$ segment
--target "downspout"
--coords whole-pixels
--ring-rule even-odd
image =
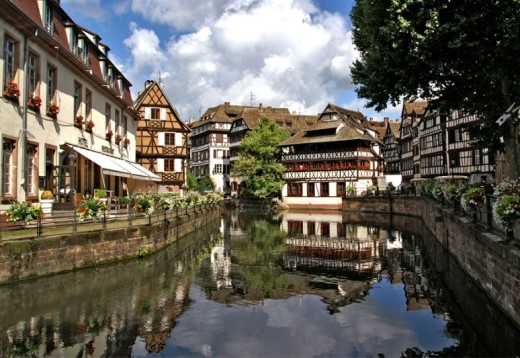
[[[29,36],[25,35],[24,38],[23,63],[23,84],[22,107],[22,130],[20,143],[21,155],[21,192],[19,198],[21,202],[25,201],[27,196],[26,169],[27,143],[27,112],[28,90],[28,78],[27,74],[28,68],[28,40]]]

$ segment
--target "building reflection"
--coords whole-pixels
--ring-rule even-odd
[[[148,260],[132,260],[102,267],[77,271],[73,273],[42,278],[32,282],[22,282],[0,288],[0,302],[14,309],[0,311],[0,357],[132,357],[132,350],[138,341],[148,353],[159,353],[163,351],[180,317],[191,305],[189,293],[192,282],[191,267],[201,253],[212,245],[211,241],[221,237],[218,224],[208,226],[206,231],[176,244],[170,249],[163,250]],[[18,306],[13,306],[13,300],[18,301]]]
[[[246,224],[252,220],[247,212],[233,211],[227,219],[227,226],[231,228],[213,248],[210,257],[211,274],[207,282],[200,283],[205,287],[208,298],[230,305],[236,303],[252,305],[262,304],[263,300],[289,297],[302,294],[319,295],[331,314],[338,312],[341,307],[364,297],[370,289],[372,283],[380,281],[384,275],[392,284],[402,285],[406,295],[408,310],[430,309],[431,298],[436,293],[429,288],[428,281],[423,274],[423,264],[417,238],[413,235],[405,235],[393,229],[347,223],[340,211],[320,212],[291,211],[285,212],[275,221],[266,223],[269,227],[260,243],[251,237],[251,228]],[[278,271],[273,282],[266,282],[268,266],[272,274],[274,266]],[[276,242],[276,231],[283,236],[283,251]],[[258,258],[260,248],[264,259],[268,257],[268,262],[261,262]]]

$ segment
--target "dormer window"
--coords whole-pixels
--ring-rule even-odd
[[[53,10],[51,6],[47,3],[46,5],[45,18],[45,28],[48,33],[52,35],[53,33],[54,28],[53,23]]]
[[[71,37],[71,50],[73,55],[77,55],[78,53],[78,35],[76,31],[72,30]]]

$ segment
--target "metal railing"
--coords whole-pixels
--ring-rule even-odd
[[[193,214],[200,213],[209,208],[219,205],[218,203],[212,203],[200,204],[192,206],[177,207],[172,210],[168,211],[158,208],[155,209],[152,215],[148,216],[133,210],[134,203],[131,199],[128,205],[113,205],[111,208],[104,211],[100,219],[96,221],[92,220],[80,221],[75,210],[54,211],[50,214],[45,214],[41,220],[31,222],[29,225],[22,222],[10,223],[3,223],[0,226],[0,241],[67,235],[82,233],[106,231],[142,226],[148,226],[162,222],[170,222],[179,217]]]

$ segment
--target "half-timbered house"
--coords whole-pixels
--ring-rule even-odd
[[[420,176],[423,178],[432,178],[447,174],[447,166],[445,132],[447,117],[445,114],[440,113],[435,109],[430,106],[428,106],[424,115],[418,124],[418,128],[420,167]]]
[[[247,106],[243,106],[240,112],[232,123],[229,133],[230,147],[230,164],[232,169],[234,161],[239,158],[239,148],[242,140],[247,133],[255,128],[260,123],[263,118],[268,118],[275,122],[281,129],[286,130],[293,135],[299,131],[304,129],[316,122],[318,116],[296,114],[290,112],[288,108],[281,108],[265,107],[261,104],[257,107]],[[243,182],[245,178],[230,177],[231,187],[231,196],[241,196],[244,191]]]
[[[226,101],[224,104],[207,109],[198,122],[189,123],[192,131],[190,135],[190,171],[194,174],[196,178],[201,178],[207,175],[211,177],[215,184],[215,190],[221,192],[228,194],[230,193],[230,169],[229,158],[230,156],[228,135],[231,124],[241,111],[241,106],[235,106]]]
[[[419,162],[420,160],[419,153],[418,124],[425,112],[428,102],[426,101],[417,100],[415,101],[405,101],[403,104],[403,108],[401,114],[400,146],[401,174],[404,181],[409,181],[416,177],[420,177],[420,171]]]
[[[462,175],[467,176],[473,182],[479,182],[483,181],[490,182],[494,177],[496,168],[495,164],[495,156],[489,147],[483,146],[476,146],[476,144],[472,139],[469,132],[464,128],[469,125],[477,123],[481,120],[475,114],[469,114],[459,110],[453,110],[446,123],[447,133],[447,147],[448,155],[449,175]]]
[[[306,207],[310,205],[318,205],[322,207],[337,208],[341,206],[342,197],[346,195],[348,187],[352,187],[359,193],[377,183],[377,178],[382,175],[382,164],[383,160],[380,151],[381,144],[376,138],[376,132],[362,113],[342,108],[333,104],[329,104],[318,117],[318,121],[305,130],[299,132],[279,145],[282,147],[282,163],[286,169],[285,176],[286,184],[282,191],[283,202],[292,207]]]
[[[400,130],[401,122],[388,122],[383,140],[382,154],[385,162],[384,171],[385,174],[400,174],[400,147],[399,143],[400,137]]]
[[[157,192],[173,192],[180,193],[187,179],[188,161],[189,156],[188,149],[188,138],[190,131],[187,125],[183,123],[176,109],[172,104],[157,81],[148,80],[145,84],[145,89],[138,96],[135,102],[135,108],[139,113],[136,131],[136,159],[143,166],[160,177]],[[149,188],[143,188],[149,192]]]

